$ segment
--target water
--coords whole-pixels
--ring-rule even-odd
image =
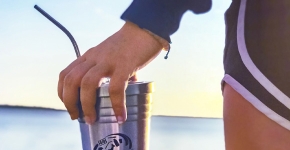
[[[66,111],[58,111],[46,109],[24,108],[0,107],[0,150],[81,150],[81,142],[78,121],[71,121]],[[224,150],[223,121],[220,119],[190,118],[184,117],[175,117],[153,116],[151,121],[150,150]]]

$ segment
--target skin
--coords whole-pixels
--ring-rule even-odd
[[[229,85],[225,84],[223,92],[224,100],[224,117],[223,115],[224,122],[225,142],[226,146],[226,150],[290,150],[290,131],[271,120],[269,118],[259,111],[251,104],[238,93]]]
[[[96,89],[101,85],[103,77],[110,77],[109,92],[116,118],[119,123],[123,123],[127,117],[125,103],[125,91],[129,79],[136,80],[135,73],[140,69],[145,66],[157,56],[162,49],[162,45],[150,34],[132,23],[126,22],[121,29],[98,45],[90,49],[84,54],[69,65],[60,73],[58,85],[58,95],[66,107],[70,115],[72,120],[77,119],[79,115],[77,107],[78,89],[80,86],[80,97],[85,118],[86,123],[91,124],[96,121],[96,112],[94,107],[95,105]]]
[[[58,95],[66,107],[72,119],[77,119],[79,115],[77,107],[78,88],[81,87],[80,96],[86,122],[91,125],[96,119],[95,104],[96,90],[100,85],[104,77],[111,77],[109,89],[110,96],[115,114],[119,123],[124,122],[127,117],[125,103],[125,96],[124,92],[126,88],[129,79],[136,80],[135,73],[140,69],[145,66],[160,53],[162,46],[154,37],[130,22],[126,22],[124,26],[117,32],[95,47],[88,50],[85,54],[74,61],[60,73],[58,87]],[[290,150],[290,132],[267,117],[255,108],[229,85],[225,84],[223,92],[224,100],[224,122],[225,142],[227,150]]]

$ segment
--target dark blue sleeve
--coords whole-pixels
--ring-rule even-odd
[[[171,43],[170,37],[179,27],[180,21],[183,14],[188,10],[190,10],[197,14],[206,12],[210,10],[212,4],[211,0],[134,0],[127,10],[122,14],[121,19],[132,22],[136,24],[141,28],[146,29],[159,36]]]

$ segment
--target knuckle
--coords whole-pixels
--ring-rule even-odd
[[[81,88],[86,88],[90,86],[91,80],[87,77],[86,77],[82,79],[81,84]]]
[[[66,71],[64,70],[62,70],[59,74],[59,79],[62,80],[64,79],[66,75]]]
[[[64,80],[64,84],[67,86],[71,86],[75,84],[76,78],[71,74],[69,74],[65,76]]]
[[[63,102],[62,93],[63,92],[58,92],[58,96],[61,101]]]
[[[96,47],[92,47],[88,49],[83,55],[83,57],[85,57],[90,56],[92,52],[95,48]]]
[[[81,83],[81,87],[84,88],[88,88],[92,86],[93,82],[93,78],[88,76],[87,77],[83,77]]]

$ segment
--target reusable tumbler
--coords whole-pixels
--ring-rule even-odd
[[[151,102],[152,102],[151,94],[153,91],[153,82],[130,82],[126,90],[127,121],[122,124],[118,124],[113,111],[109,94],[108,89],[109,84],[102,84],[100,88],[97,90],[96,105],[97,118],[96,122],[92,125],[87,125],[84,120],[80,100],[78,105],[80,112],[80,117],[79,119],[83,150],[149,150],[149,138]],[[52,17],[38,6],[36,5],[33,7],[37,10],[48,19],[58,27],[68,36],[72,43],[74,47],[77,57],[81,56],[76,42],[73,37],[68,30]]]
[[[153,82],[130,82],[126,90],[127,121],[122,124],[118,124],[113,110],[108,90],[109,83],[103,84],[97,91],[96,106],[97,118],[95,123],[91,125],[87,125],[84,120],[82,113],[81,106],[79,107],[81,114],[79,120],[82,142],[83,150],[149,150],[149,137],[151,112],[151,105],[152,101],[151,94],[153,91]]]

